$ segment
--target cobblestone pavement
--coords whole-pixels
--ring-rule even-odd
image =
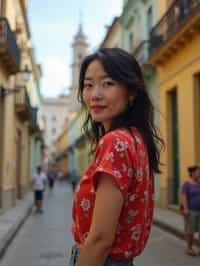
[[[73,194],[70,187],[65,184],[57,184],[53,193],[46,191],[44,206],[45,211],[43,215],[33,213],[21,229],[8,249],[0,264],[2,266],[64,266],[68,265],[68,261],[71,249],[72,241],[70,230],[71,218],[71,207]],[[136,259],[135,264],[137,266],[199,266],[200,256],[195,258],[186,256],[185,253],[185,243],[181,240],[155,227],[154,227],[147,247],[145,251],[140,257]]]

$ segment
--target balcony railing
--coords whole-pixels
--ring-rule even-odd
[[[20,57],[21,53],[19,47],[18,47],[15,35],[11,30],[9,25],[7,19],[3,17],[0,17],[0,56],[2,61],[6,66],[8,70],[9,74],[14,74],[19,71],[20,63]]]
[[[22,89],[17,93],[16,94],[16,110],[17,112],[23,120],[30,120],[30,117],[32,113],[32,105],[31,107],[29,96],[27,91],[25,87],[24,89]]]
[[[150,52],[152,53],[157,49],[161,47],[163,43],[169,39],[177,30],[179,30],[182,25],[186,22],[188,18],[192,16],[195,11],[200,7],[200,0],[177,0],[172,3],[172,4],[168,10],[158,23],[152,30],[150,33]]]
[[[136,59],[141,66],[145,64],[147,62],[149,55],[149,41],[145,40],[146,41],[142,41],[139,46],[135,49],[133,54]]]

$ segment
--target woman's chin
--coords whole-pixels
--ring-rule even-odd
[[[96,123],[101,123],[102,121],[102,119],[96,116],[92,116],[93,121],[98,122]]]

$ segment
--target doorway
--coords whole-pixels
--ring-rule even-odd
[[[199,139],[200,133],[200,73],[199,73],[194,76],[195,85],[194,83],[194,116],[195,134],[195,160],[197,165],[200,165],[200,137]]]
[[[178,204],[179,200],[179,148],[179,142],[178,121],[177,94],[177,90],[175,89],[170,92],[168,96],[169,100],[169,132],[168,130],[169,137],[168,135],[169,141],[169,153],[168,157],[169,163],[169,181],[168,188],[169,194],[168,198],[169,204],[176,205]]]
[[[21,188],[20,184],[21,178],[21,156],[22,140],[22,134],[20,129],[17,129],[16,144],[16,198],[19,199],[21,198]]]

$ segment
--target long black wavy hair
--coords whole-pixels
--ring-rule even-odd
[[[129,95],[133,95],[135,97],[132,103],[127,105],[127,107],[125,111],[114,118],[111,127],[109,131],[119,128],[126,128],[130,130],[134,126],[141,134],[146,144],[148,152],[151,172],[160,173],[160,151],[164,144],[157,131],[154,124],[154,108],[147,90],[140,67],[135,58],[127,52],[118,48],[103,48],[86,57],[81,66],[79,81],[78,100],[85,106],[83,99],[84,81],[86,71],[91,62],[98,59],[102,64],[106,72],[113,80],[118,82],[126,87]],[[92,143],[96,145],[99,140],[105,133],[103,125],[99,122],[95,122],[86,108],[86,118],[83,127],[84,132],[92,141]]]

